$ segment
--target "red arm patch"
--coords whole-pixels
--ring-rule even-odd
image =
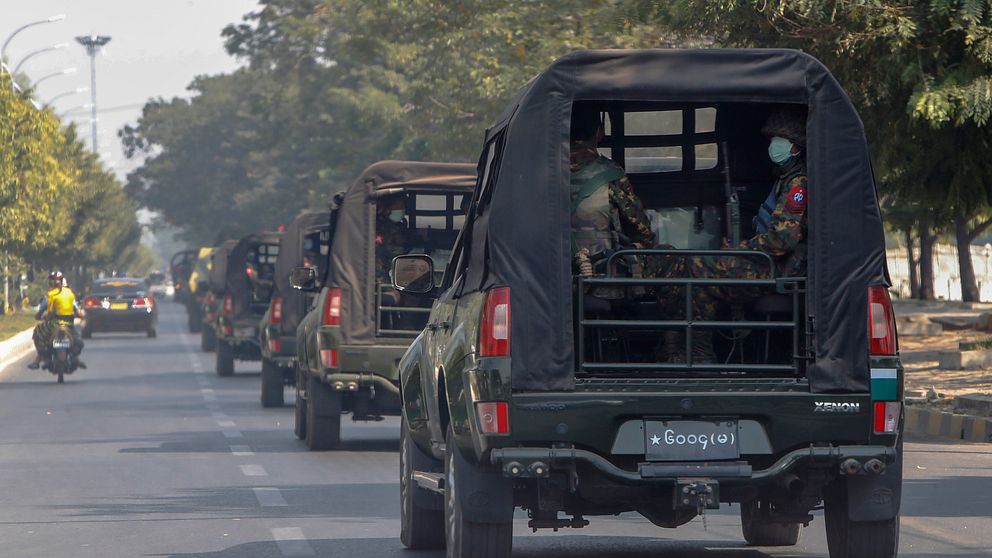
[[[797,185],[792,186],[787,195],[787,198],[784,204],[784,210],[790,213],[802,215],[805,212],[807,203],[807,191],[804,185]]]

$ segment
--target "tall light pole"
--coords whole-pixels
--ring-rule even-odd
[[[97,114],[95,58],[100,48],[107,44],[112,38],[108,36],[93,36],[82,36],[76,37],[77,42],[84,46],[90,58],[91,66],[91,84],[90,89],[91,93],[92,117],[91,123],[92,143],[92,151],[98,154],[97,127]]]
[[[58,44],[36,50],[29,53],[22,58],[14,68],[12,73],[17,74],[24,63],[33,57],[48,52],[61,49],[70,46],[67,42]]]
[[[8,45],[15,36],[22,31],[28,28],[38,25],[64,20],[66,16],[63,13],[58,15],[52,16],[43,20],[34,21],[21,26],[9,35],[0,48],[0,59],[4,59]]]

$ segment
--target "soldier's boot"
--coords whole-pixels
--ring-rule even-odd
[[[674,364],[685,363],[686,359],[684,332],[675,330],[663,331],[661,343],[655,349],[655,357],[657,361],[665,363]]]
[[[713,364],[717,361],[713,342],[713,331],[707,330],[694,331],[693,338],[692,354],[694,364]]]

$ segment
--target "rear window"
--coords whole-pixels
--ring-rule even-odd
[[[91,291],[91,295],[127,295],[144,293],[146,289],[146,285],[143,281],[123,280],[119,280],[99,281],[94,284]]]

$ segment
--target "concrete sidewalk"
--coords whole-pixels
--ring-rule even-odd
[[[32,336],[33,328],[30,328],[21,332],[10,338],[4,341],[0,342],[0,372],[2,372],[9,366],[22,359],[33,350]]]

